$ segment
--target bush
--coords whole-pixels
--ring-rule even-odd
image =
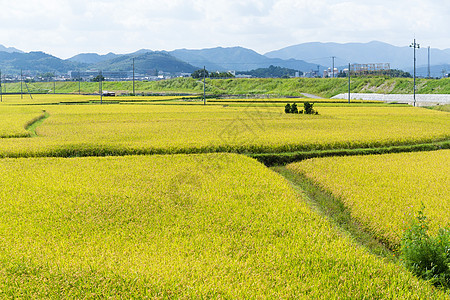
[[[286,104],[285,109],[285,113],[291,113],[291,108],[290,104]]]
[[[316,112],[313,108],[314,103],[305,102],[304,105],[304,114],[318,114],[318,112]]]
[[[291,107],[291,113],[296,114],[298,114],[298,109],[296,103],[293,103]]]
[[[318,115],[318,112],[313,109],[313,107],[314,103],[305,102],[304,105],[304,110],[300,110],[299,112],[297,105],[294,102],[291,106],[288,102],[285,107],[285,113],[302,114],[314,114]]]
[[[401,258],[405,266],[416,275],[424,279],[429,281],[438,286],[442,286],[448,288],[450,287],[450,228],[440,228],[436,236],[430,236],[428,232],[429,227],[427,218],[424,213],[422,208],[415,219],[405,233],[401,241]]]

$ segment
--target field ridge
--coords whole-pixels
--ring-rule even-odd
[[[25,129],[30,132],[30,136],[28,137],[36,137],[38,136],[36,132],[37,127],[43,123],[46,118],[50,117],[50,114],[44,110],[43,109],[43,114],[35,118],[30,121],[25,125]]]
[[[262,153],[248,154],[267,166],[283,165],[312,158],[338,156],[347,156],[366,155],[383,154],[407,152],[412,152],[435,151],[445,149],[450,149],[450,139],[445,139],[430,143],[414,143],[403,145],[398,145],[384,147],[362,148],[348,148],[313,151],[300,151],[294,152],[272,153]]]

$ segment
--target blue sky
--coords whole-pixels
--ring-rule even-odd
[[[450,36],[447,32],[450,24],[450,1],[424,0],[369,1],[343,0],[160,0],[76,0],[30,0],[10,1],[0,0],[0,44],[26,51],[42,51],[63,58],[67,58],[79,53],[94,52],[104,54],[109,52],[128,53],[141,49],[170,50],[181,48],[196,49],[200,48],[240,46],[252,49],[262,54],[288,46],[308,42],[366,42],[377,40],[400,46],[408,46],[415,36],[422,45],[441,49],[450,48]]]

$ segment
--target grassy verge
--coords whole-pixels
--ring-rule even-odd
[[[348,91],[348,78],[291,78],[287,79],[273,78],[254,78],[248,79],[235,78],[231,79],[206,79],[206,93],[212,95],[269,95],[303,97],[303,93],[308,93],[327,98]],[[365,77],[351,78],[351,93],[382,93],[407,94],[413,92],[413,78]],[[137,94],[159,93],[163,94],[172,93],[192,93],[201,94],[203,90],[203,83],[193,78],[175,78],[168,80],[141,82],[136,82],[135,90]],[[450,79],[417,79],[418,94],[445,94],[450,92]],[[132,89],[132,82],[104,82],[103,89],[120,93],[129,93]],[[56,93],[79,93],[78,82],[56,82]],[[53,90],[53,83],[37,82],[28,85],[32,93],[47,93]],[[80,86],[81,93],[96,93],[98,89],[98,83],[92,82],[82,82]],[[20,93],[20,83],[8,83],[4,85],[8,93]]]
[[[441,111],[450,112],[450,104],[446,104],[448,105],[441,105],[431,106],[425,107],[425,108]]]
[[[409,152],[430,151],[444,149],[450,149],[450,140],[446,140],[439,142],[418,144],[394,146],[387,147],[369,148],[347,149],[324,150],[291,152],[285,153],[266,153],[252,154],[248,155],[269,166],[282,165],[294,162],[317,157],[343,156],[362,155],[385,154],[392,153]]]
[[[43,123],[45,119],[46,119],[51,115],[44,110],[42,115],[39,116],[29,122],[25,125],[25,129],[30,132],[30,137],[36,137],[38,136],[36,132],[37,127]]]

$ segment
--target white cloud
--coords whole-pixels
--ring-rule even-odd
[[[62,57],[68,57],[81,52],[120,53],[135,51],[142,48],[171,50],[177,48],[197,48],[221,46],[242,46],[251,48],[261,53],[299,43],[316,41],[353,42],[363,42],[378,40],[398,45],[408,45],[415,34],[420,43],[442,48],[450,48],[450,38],[446,32],[449,24],[450,3],[434,0],[363,1],[351,0],[162,0],[81,0],[77,1],[63,0],[38,1],[34,0],[6,1],[0,0],[0,44],[16,47],[25,51],[40,50]]]

